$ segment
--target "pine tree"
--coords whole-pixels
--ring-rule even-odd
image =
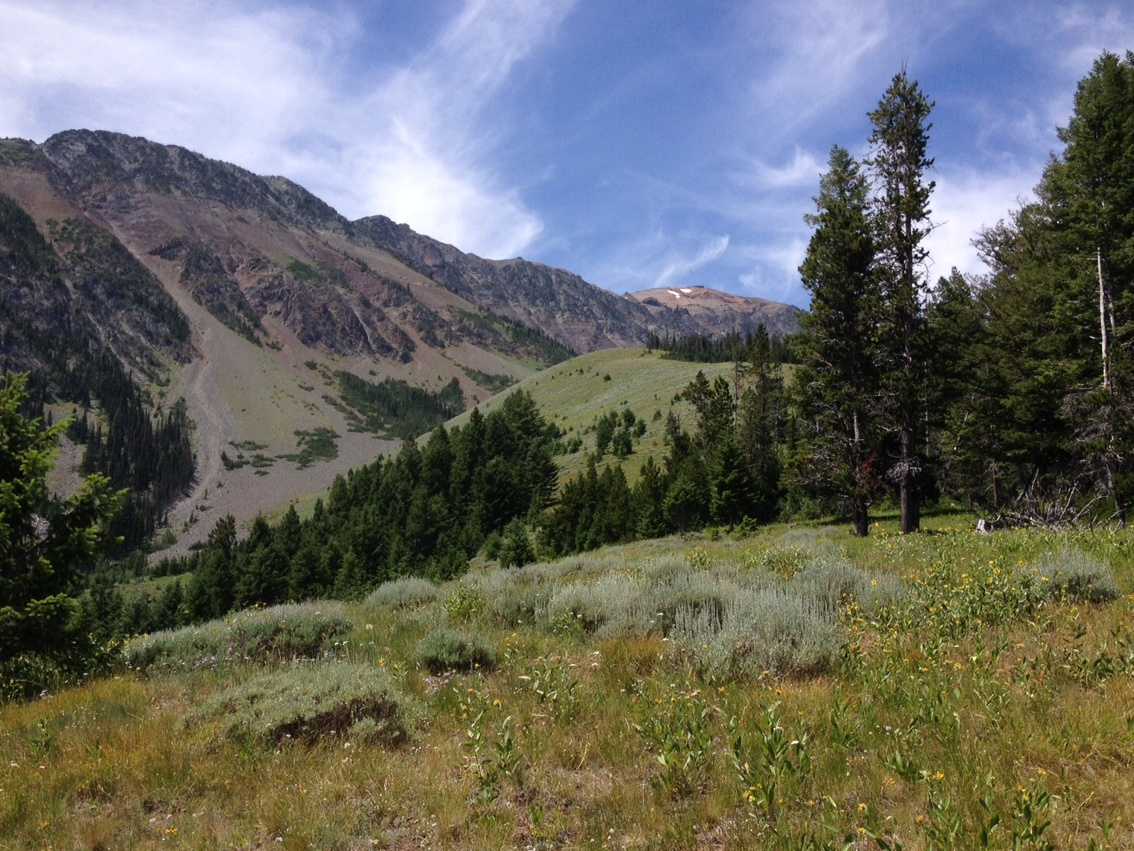
[[[520,518],[514,518],[507,526],[504,532],[499,558],[501,568],[520,567],[535,561],[535,553],[527,530]]]
[[[1077,88],[1074,110],[1067,127],[1058,131],[1065,148],[1062,156],[1048,165],[1041,188],[1041,200],[1052,212],[1049,220],[1064,237],[1063,245],[1075,273],[1083,284],[1093,279],[1097,302],[1098,382],[1095,391],[1076,401],[1080,414],[1079,439],[1088,463],[1097,470],[1104,491],[1112,498],[1118,523],[1125,526],[1131,474],[1130,456],[1134,448],[1134,366],[1128,353],[1134,330],[1134,176],[1134,53],[1127,52],[1125,60],[1105,52]]]
[[[906,534],[920,529],[920,477],[924,460],[919,456],[920,425],[925,415],[925,356],[921,339],[928,288],[925,266],[929,254],[923,243],[931,229],[929,199],[935,183],[924,178],[934,161],[927,156],[929,115],[933,105],[903,70],[895,75],[877,109],[868,114],[874,128],[869,139],[871,150],[867,162],[876,187],[874,211],[880,279],[884,299],[880,317],[884,415],[887,426],[899,442],[898,457],[886,475],[899,486],[901,511],[900,530]]]
[[[745,517],[753,513],[754,488],[744,456],[738,447],[734,436],[730,432],[717,452],[710,485],[710,512],[714,521],[732,528]]]
[[[230,514],[219,519],[210,534],[205,547],[202,551],[199,566],[195,572],[189,594],[189,607],[194,617],[199,620],[220,617],[232,609],[236,600],[236,531],[235,518]]]
[[[84,637],[76,631],[76,603],[71,594],[80,575],[112,544],[105,527],[124,494],[113,490],[107,477],[91,474],[75,494],[63,501],[51,495],[46,482],[60,435],[67,426],[64,420],[45,430],[20,412],[27,396],[27,376],[0,377],[0,665],[29,654],[51,661],[69,674],[80,673],[87,660]],[[8,677],[0,679],[0,688],[8,689]]]
[[[758,521],[767,522],[775,516],[780,497],[782,468],[780,449],[783,414],[783,379],[779,364],[773,356],[770,338],[764,325],[760,323],[744,350],[746,359],[737,359],[735,367],[736,383],[736,442],[744,457],[751,486],[749,514]]]
[[[805,446],[793,461],[795,477],[804,490],[822,501],[832,497],[852,519],[856,535],[865,536],[869,528],[869,507],[878,488],[878,439],[876,417],[880,388],[876,365],[878,317],[882,298],[875,266],[876,253],[869,211],[868,184],[857,161],[843,148],[835,146],[830,153],[828,170],[821,179],[816,212],[805,219],[814,228],[800,272],[804,286],[811,294],[811,311],[802,318],[803,332],[799,340],[803,361],[796,374],[799,415]]]
[[[939,279],[927,315],[927,327],[934,359],[930,371],[930,419],[938,424],[932,448],[941,491],[974,509],[990,506],[995,512],[1002,499],[1003,475],[1000,463],[1001,429],[1006,420],[1003,403],[1006,396],[1000,374],[995,368],[986,314],[979,286],[954,269],[950,275]]]

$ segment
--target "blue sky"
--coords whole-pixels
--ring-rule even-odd
[[[794,0],[774,3],[714,0],[373,0],[369,2],[265,2],[261,0],[99,0],[0,0],[0,135],[43,140],[60,129],[112,129],[183,146],[264,174],[282,174],[300,183],[350,218],[380,213],[480,256],[525,258],[564,267],[613,292],[695,284],[807,306],[796,270],[810,234],[805,222],[833,143],[864,154],[871,110],[902,65],[935,103],[930,153],[935,157],[931,275],[983,270],[969,242],[978,228],[1004,217],[1033,188],[1071,110],[1075,87],[1101,52],[1134,50],[1134,8],[1129,3],[977,0]]]

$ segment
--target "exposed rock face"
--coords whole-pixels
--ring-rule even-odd
[[[761,322],[773,336],[791,334],[800,331],[799,318],[803,311],[790,305],[757,298],[746,298],[704,287],[698,286],[679,288],[659,288],[628,294],[627,298],[643,304],[654,315],[679,312],[687,316],[689,321],[701,325],[704,329],[703,333],[713,334],[735,330],[743,334],[753,332]]]
[[[468,342],[514,356],[532,357],[510,337],[493,331],[494,322],[470,322],[468,314],[486,311],[539,332],[579,353],[605,348],[643,345],[652,333],[675,336],[749,330],[762,320],[774,334],[796,330],[793,307],[717,293],[714,299],[670,300],[665,290],[621,298],[567,271],[523,260],[486,260],[413,231],[381,215],[350,222],[312,194],[283,177],[261,177],[236,166],[212,160],[179,147],[108,132],[70,131],[55,135],[41,145],[10,139],[0,149],[0,167],[38,174],[76,212],[96,226],[107,226],[145,265],[147,253],[175,266],[179,285],[224,324],[251,339],[268,342],[261,319],[274,314],[305,344],[337,355],[384,358],[408,364],[420,346],[439,348]],[[460,299],[415,298],[411,284],[440,285]]]
[[[646,343],[651,333],[676,336],[747,330],[760,316],[774,333],[795,329],[771,317],[790,308],[727,296],[693,310],[692,299],[670,304],[664,296],[619,297],[569,272],[520,259],[485,261],[377,215],[352,222],[298,185],[282,177],[264,177],[181,148],[114,133],[79,130],[57,134],[41,144],[17,139],[0,140],[0,353],[5,368],[23,371],[53,364],[45,373],[67,377],[67,399],[83,398],[85,377],[76,364],[113,357],[157,402],[183,398],[193,421],[198,489],[186,503],[204,530],[216,521],[201,506],[218,502],[221,485],[239,521],[271,507],[295,488],[317,489],[329,483],[310,470],[291,484],[282,470],[272,469],[270,488],[251,469],[225,470],[222,453],[242,445],[263,445],[270,454],[294,450],[295,430],[328,427],[343,435],[338,471],[373,457],[371,437],[353,435],[334,373],[344,369],[365,380],[400,379],[434,392],[456,379],[467,400],[487,398],[494,390],[571,354]]]
[[[800,310],[789,305],[698,288],[701,295],[682,302],[667,290],[652,290],[620,297],[589,283],[571,272],[520,259],[486,260],[418,233],[383,216],[373,216],[354,222],[359,234],[414,269],[489,311],[539,329],[580,353],[607,348],[643,346],[651,334],[681,336],[691,334],[719,335],[732,331],[747,333],[763,322],[772,334],[797,333]]]

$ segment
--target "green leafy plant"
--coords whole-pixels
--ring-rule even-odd
[[[661,695],[643,703],[645,717],[635,724],[635,728],[645,742],[656,763],[657,769],[650,779],[654,788],[676,797],[688,796],[700,791],[706,782],[713,759],[714,731],[716,713],[698,689],[676,691],[667,697]]]
[[[779,714],[779,702],[769,705],[755,723],[749,727],[736,718],[730,719],[729,729],[732,740],[731,758],[742,787],[742,796],[749,805],[758,809],[769,822],[774,822],[781,806],[787,801],[794,799],[807,779],[811,762],[810,738],[806,730],[798,729],[793,736],[786,731]]]

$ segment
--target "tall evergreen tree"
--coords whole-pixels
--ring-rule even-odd
[[[1002,376],[996,368],[990,347],[986,303],[977,284],[955,270],[938,281],[927,315],[927,326],[933,360],[930,371],[930,420],[939,424],[930,446],[941,491],[974,509],[998,504],[1001,498],[1003,473],[1000,467],[1001,437],[1000,428],[1004,421]]]
[[[1041,188],[1041,200],[1050,212],[1049,220],[1061,235],[1077,288],[1085,297],[1092,277],[1097,299],[1098,380],[1092,392],[1083,395],[1078,401],[1080,443],[1089,466],[1094,468],[1104,491],[1111,497],[1119,524],[1125,525],[1130,486],[1130,456],[1134,449],[1134,368],[1128,351],[1134,334],[1134,136],[1134,53],[1127,52],[1125,59],[1106,52],[1095,62],[1091,72],[1078,86],[1071,120],[1058,134],[1065,147],[1061,157],[1049,163]]]
[[[27,376],[0,377],[0,668],[20,656],[31,655],[46,659],[70,674],[81,673],[86,660],[82,647],[85,637],[77,632],[74,617],[77,606],[71,594],[79,577],[110,544],[105,526],[122,498],[102,475],[91,475],[73,495],[63,501],[51,495],[46,480],[65,421],[43,430],[39,421],[28,419],[20,412],[27,396]],[[20,686],[7,676],[0,678],[0,695]]]
[[[800,272],[804,286],[811,294],[811,312],[803,317],[800,344],[803,362],[795,375],[805,447],[794,462],[794,474],[807,491],[821,499],[833,497],[852,519],[856,535],[866,536],[869,526],[868,510],[878,486],[876,409],[880,391],[875,359],[881,295],[875,267],[875,246],[869,212],[868,183],[859,165],[845,149],[835,145],[830,154],[828,170],[821,179],[816,212],[804,218],[814,228]]]
[[[927,154],[930,111],[933,105],[903,70],[896,74],[876,109],[868,114],[874,128],[869,139],[871,149],[867,162],[876,187],[874,210],[880,279],[884,298],[880,324],[886,425],[898,440],[898,457],[886,474],[899,486],[901,510],[900,531],[907,533],[920,529],[920,476],[923,464],[919,449],[920,425],[925,415],[925,359],[921,338],[928,287],[925,265],[929,254],[923,242],[931,230],[929,200],[935,182],[925,180],[925,173],[934,164]]]
[[[1134,56],[1103,54],[1079,87],[1069,125],[1058,131],[1066,149],[1050,161],[1035,191],[1037,199],[1014,212],[1008,221],[983,230],[975,243],[993,272],[979,296],[989,349],[984,371],[995,379],[984,398],[986,433],[995,438],[990,464],[997,482],[991,508],[1031,521],[1064,523],[1081,509],[1078,497],[1093,489],[1111,499],[1118,522],[1123,523],[1134,486],[1134,371],[1128,358],[1134,338],[1134,84]]]
[[[762,322],[745,349],[745,359],[739,359],[735,367],[736,395],[736,442],[744,457],[751,486],[751,503],[748,509],[751,516],[760,521],[770,521],[775,515],[780,498],[782,466],[780,454],[783,420],[783,378],[779,363],[773,355],[772,342]]]
[[[222,616],[231,610],[236,600],[237,575],[236,564],[236,528],[234,515],[229,514],[221,517],[210,533],[190,588],[188,604],[194,617],[201,620]]]

